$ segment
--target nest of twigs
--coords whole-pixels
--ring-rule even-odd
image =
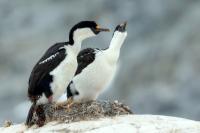
[[[121,115],[132,114],[132,112],[129,108],[129,107],[123,104],[116,101],[115,102],[101,101],[88,101],[90,102],[79,103],[75,103],[70,106],[70,108],[64,105],[58,109],[56,108],[55,108],[54,104],[47,104],[43,105],[43,108],[44,110],[42,118],[43,118],[43,123],[42,125],[48,122],[53,121],[61,121],[67,123],[80,121],[85,120],[92,120],[105,117],[111,117]],[[38,124],[41,119],[37,117],[40,117],[40,115],[34,115],[32,120],[32,124]]]

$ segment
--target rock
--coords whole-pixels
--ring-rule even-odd
[[[12,125],[12,121],[8,120],[5,121],[3,126],[6,127],[8,127]]]
[[[200,122],[179,118],[167,116],[145,115],[133,115],[132,111],[125,105],[116,101],[112,102],[104,101],[89,101],[91,102],[76,103],[72,104],[69,109],[66,103],[61,106],[55,106],[55,103],[42,105],[44,112],[41,114],[45,116],[38,115],[38,116],[34,113],[31,123],[35,124],[29,128],[23,124],[12,125],[1,127],[0,130],[1,133],[8,132],[8,133],[13,132],[25,132],[29,133],[36,132],[63,132],[78,133],[76,132],[85,133],[123,133],[121,132],[132,133],[136,132],[139,133],[147,133],[151,132],[156,133],[185,133],[187,132],[192,133],[196,133],[200,132]],[[45,118],[44,122],[44,126],[40,127],[38,126],[40,122],[40,117]]]
[[[27,93],[27,88],[28,78],[33,67],[44,53],[47,48],[57,42],[67,41],[68,32],[73,25],[82,20],[95,20],[101,25],[109,28],[113,31],[116,25],[124,20],[128,20],[128,36],[121,50],[120,59],[121,67],[118,67],[118,73],[113,81],[107,92],[101,95],[100,99],[117,99],[122,100],[129,105],[138,113],[149,113],[167,115],[174,115],[180,117],[186,117],[191,119],[200,120],[200,72],[199,68],[200,64],[200,43],[200,0],[122,0],[92,0],[88,1],[74,0],[34,0],[30,1],[24,0],[0,0],[0,91],[0,106],[1,104],[0,123],[7,119],[13,118],[11,120],[19,123],[23,122],[26,117],[28,103],[24,103]],[[83,48],[89,47],[98,48],[107,48],[112,36],[112,32],[101,35],[92,39],[88,39],[83,43]]]
[[[200,122],[190,120],[186,119],[167,116],[149,115],[123,115],[121,116],[112,117],[106,118],[101,118],[96,120],[84,121],[69,123],[55,121],[48,123],[44,126],[39,128],[35,126],[28,128],[23,124],[13,125],[9,127],[1,127],[0,130],[1,133],[20,132],[28,133],[37,132],[55,132],[86,133],[123,133],[121,132],[132,133],[136,132],[139,133],[150,133],[148,132],[155,133],[199,133],[200,131]]]

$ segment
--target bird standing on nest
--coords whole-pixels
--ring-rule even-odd
[[[30,100],[33,104],[30,109],[29,112],[26,122],[27,125],[31,125],[30,124],[34,111],[36,111],[37,115],[41,115],[43,111],[42,106],[42,104],[52,102],[56,102],[61,95],[63,94],[67,87],[67,86],[73,77],[76,71],[77,67],[77,56],[81,48],[81,44],[84,39],[89,38],[95,36],[101,32],[102,31],[109,31],[109,29],[101,28],[93,21],[82,21],[74,26],[70,31],[69,36],[69,42],[65,42],[57,43],[49,48],[42,57],[37,63],[34,67],[32,71],[29,79],[28,96]],[[36,105],[38,105],[37,109]],[[41,125],[40,122],[39,125]]]
[[[99,95],[107,86],[111,81],[116,73],[117,63],[120,53],[120,49],[127,35],[126,27],[127,23],[125,22],[116,27],[111,41],[110,44],[109,48],[105,49],[89,48],[83,50],[79,53],[77,58],[78,62],[78,67],[76,71],[75,75],[70,83],[67,88],[67,98],[68,100],[77,102],[84,101],[96,100]]]

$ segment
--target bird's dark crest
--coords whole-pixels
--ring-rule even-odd
[[[74,31],[80,28],[87,28],[85,27],[92,28],[96,28],[97,26],[96,22],[94,21],[82,21],[80,22],[71,28],[69,35],[69,44],[72,45],[74,44],[73,35]]]

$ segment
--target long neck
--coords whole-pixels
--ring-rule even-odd
[[[105,51],[107,55],[110,59],[111,61],[116,62],[118,60],[120,52],[120,49],[127,35],[127,32],[120,32],[116,31],[113,36],[112,40],[111,40],[109,48]]]
[[[79,51],[80,53],[82,41],[74,40],[74,43],[72,44],[70,44],[70,46],[73,51],[75,55],[78,55]]]
[[[74,31],[72,30],[70,33],[69,39],[69,43],[71,44],[73,49],[76,53],[77,55],[81,49],[81,47],[82,41],[90,37],[95,36],[91,31],[89,28],[84,28],[82,29],[78,29]]]
[[[112,39],[110,43],[109,50],[110,50],[114,51],[119,52],[122,45],[127,35],[127,33],[125,32],[120,32],[116,31],[114,34]]]
[[[81,35],[74,34],[73,32],[70,32],[69,41],[70,46],[71,44],[71,49],[73,50],[74,54],[78,55],[79,51],[80,53],[82,41],[84,40],[83,36],[82,38]]]

